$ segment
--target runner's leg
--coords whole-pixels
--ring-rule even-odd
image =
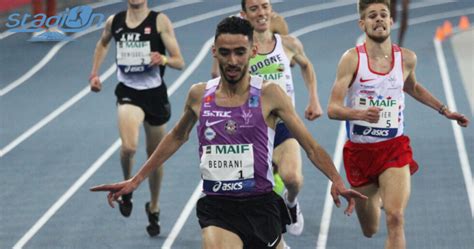
[[[401,168],[390,168],[386,170],[379,176],[380,192],[386,215],[386,219],[388,234],[385,246],[386,249],[402,249],[406,248],[406,244],[404,230],[404,212],[410,196],[410,170],[408,165]]]
[[[353,187],[353,189],[367,196],[369,198],[366,200],[356,199],[356,211],[362,231],[365,236],[369,238],[373,236],[378,231],[379,227],[380,213],[381,213],[380,206],[381,205],[380,200],[379,187],[375,184],[369,184],[359,187]]]

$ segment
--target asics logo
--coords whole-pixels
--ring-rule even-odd
[[[212,189],[213,192],[218,192],[220,189],[222,185],[223,184],[219,181],[217,182],[216,182]]]
[[[369,135],[372,130],[372,128],[368,127],[363,131],[363,135],[367,136],[368,135]]]
[[[224,183],[220,181],[217,181],[212,188],[213,193],[214,192],[225,191],[238,191],[243,189],[243,183],[241,182],[236,182]],[[272,247],[273,246],[275,242],[270,246],[268,247]]]
[[[363,131],[363,135],[366,136],[370,135],[371,136],[381,137],[385,137],[389,136],[389,130],[379,129],[372,129],[371,127],[368,127]]]
[[[209,127],[222,122],[226,120],[224,119],[220,119],[222,120],[212,121],[214,122],[209,122],[209,120],[206,120],[206,124],[205,122],[206,127]]]

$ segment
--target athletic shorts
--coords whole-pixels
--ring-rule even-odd
[[[401,136],[385,141],[374,143],[354,143],[350,141],[346,141],[343,151],[344,164],[347,178],[352,187],[358,187],[372,183],[378,184],[378,177],[387,169],[393,167],[399,168],[409,164],[410,168],[410,173],[413,174],[418,170],[418,165],[413,158],[413,153],[410,144],[410,139],[406,136]]]
[[[286,206],[283,199],[278,195],[272,191],[272,192],[257,196],[247,197],[235,197],[213,196],[208,195],[199,199],[196,210],[199,223],[202,229],[209,226],[215,226],[237,234],[244,243],[244,249],[276,248],[281,239],[281,234],[287,231],[285,225],[290,224],[290,217]]]
[[[117,99],[117,104],[129,104],[134,105],[140,107],[144,111],[145,115],[145,121],[151,125],[156,126],[162,125],[169,121],[171,115],[171,111],[167,93],[167,89],[165,84],[162,84],[158,87],[150,89],[142,90],[137,90],[129,87],[120,82],[116,87],[115,92]]]
[[[275,148],[286,140],[293,137],[291,133],[283,122],[281,122],[276,125],[274,141],[274,148]]]

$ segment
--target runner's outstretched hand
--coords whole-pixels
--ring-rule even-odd
[[[355,206],[355,202],[354,198],[358,198],[366,200],[368,197],[354,190],[350,189],[346,189],[343,183],[339,183],[333,183],[331,187],[331,193],[333,200],[335,204],[338,208],[341,206],[341,202],[339,198],[340,195],[344,197],[348,202],[348,205],[344,212],[346,215],[350,216],[352,213]]]
[[[96,192],[103,191],[108,191],[109,193],[107,196],[108,202],[111,207],[114,208],[114,204],[113,203],[114,201],[118,202],[119,197],[123,195],[128,194],[132,192],[138,187],[131,179],[117,183],[100,185],[90,188],[90,191]]]

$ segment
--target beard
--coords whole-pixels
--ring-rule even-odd
[[[372,35],[367,32],[367,28],[365,31],[367,37],[374,41],[378,43],[382,43],[387,40],[390,36],[390,34],[389,34],[385,36],[376,36]]]
[[[372,40],[378,43],[382,43],[388,39],[389,35],[385,36],[373,36],[366,33],[367,36]]]
[[[229,84],[234,85],[238,83],[244,77],[245,73],[248,68],[248,65],[241,69],[240,70],[240,75],[235,78],[231,78],[227,77],[226,72],[223,66],[221,65],[219,65],[219,70],[220,68],[221,75]],[[239,68],[236,66],[228,66],[228,68],[237,69]]]

